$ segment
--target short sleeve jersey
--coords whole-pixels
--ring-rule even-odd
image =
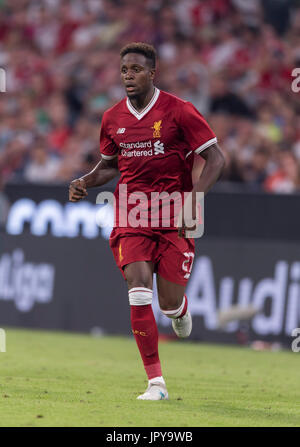
[[[118,167],[121,175],[115,193],[115,199],[119,200],[119,185],[126,185],[127,196],[139,193],[150,198],[155,193],[189,192],[192,188],[192,170],[194,154],[199,154],[210,146],[217,142],[217,138],[203,117],[191,103],[180,99],[175,96],[155,88],[153,97],[144,110],[138,112],[132,105],[129,99],[125,98],[104,113],[101,126],[100,137],[100,151],[102,158],[107,160],[118,157]],[[138,202],[128,204],[127,214]],[[116,227],[120,224],[116,218]],[[175,226],[173,221],[170,227]],[[148,204],[145,209],[151,205]]]

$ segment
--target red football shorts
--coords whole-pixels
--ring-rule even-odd
[[[194,258],[195,244],[194,239],[182,238],[178,236],[177,230],[162,230],[139,228],[135,229],[119,228],[114,228],[111,234],[109,242],[116,262],[125,280],[123,268],[128,264],[139,261],[152,261],[155,267],[154,271],[167,280],[182,285],[186,285],[191,273]]]

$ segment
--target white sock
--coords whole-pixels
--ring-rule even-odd
[[[182,302],[182,303],[178,309],[170,310],[162,310],[161,308],[162,313],[165,315],[169,318],[175,319],[179,317],[182,313],[186,302],[186,298],[184,295]]]

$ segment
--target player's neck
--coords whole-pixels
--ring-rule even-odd
[[[134,108],[136,110],[139,112],[146,108],[149,103],[154,95],[155,91],[155,87],[153,85],[146,95],[134,97],[134,98],[129,99],[130,102]]]

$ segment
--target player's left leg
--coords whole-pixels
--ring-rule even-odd
[[[167,317],[172,319],[172,326],[177,336],[184,339],[190,335],[192,328],[192,319],[189,311],[188,310],[188,304],[186,295],[184,294],[185,286],[169,281],[157,274],[157,287],[160,309]]]
[[[172,326],[177,336],[184,338],[190,335],[192,328],[192,319],[188,307],[188,303],[186,295],[184,294],[186,285],[191,273],[194,257],[194,253],[195,245],[194,240],[186,238],[179,238],[176,232],[172,231],[162,232],[160,234],[160,240],[158,250],[157,287],[160,307],[162,312],[168,317],[172,319]]]

